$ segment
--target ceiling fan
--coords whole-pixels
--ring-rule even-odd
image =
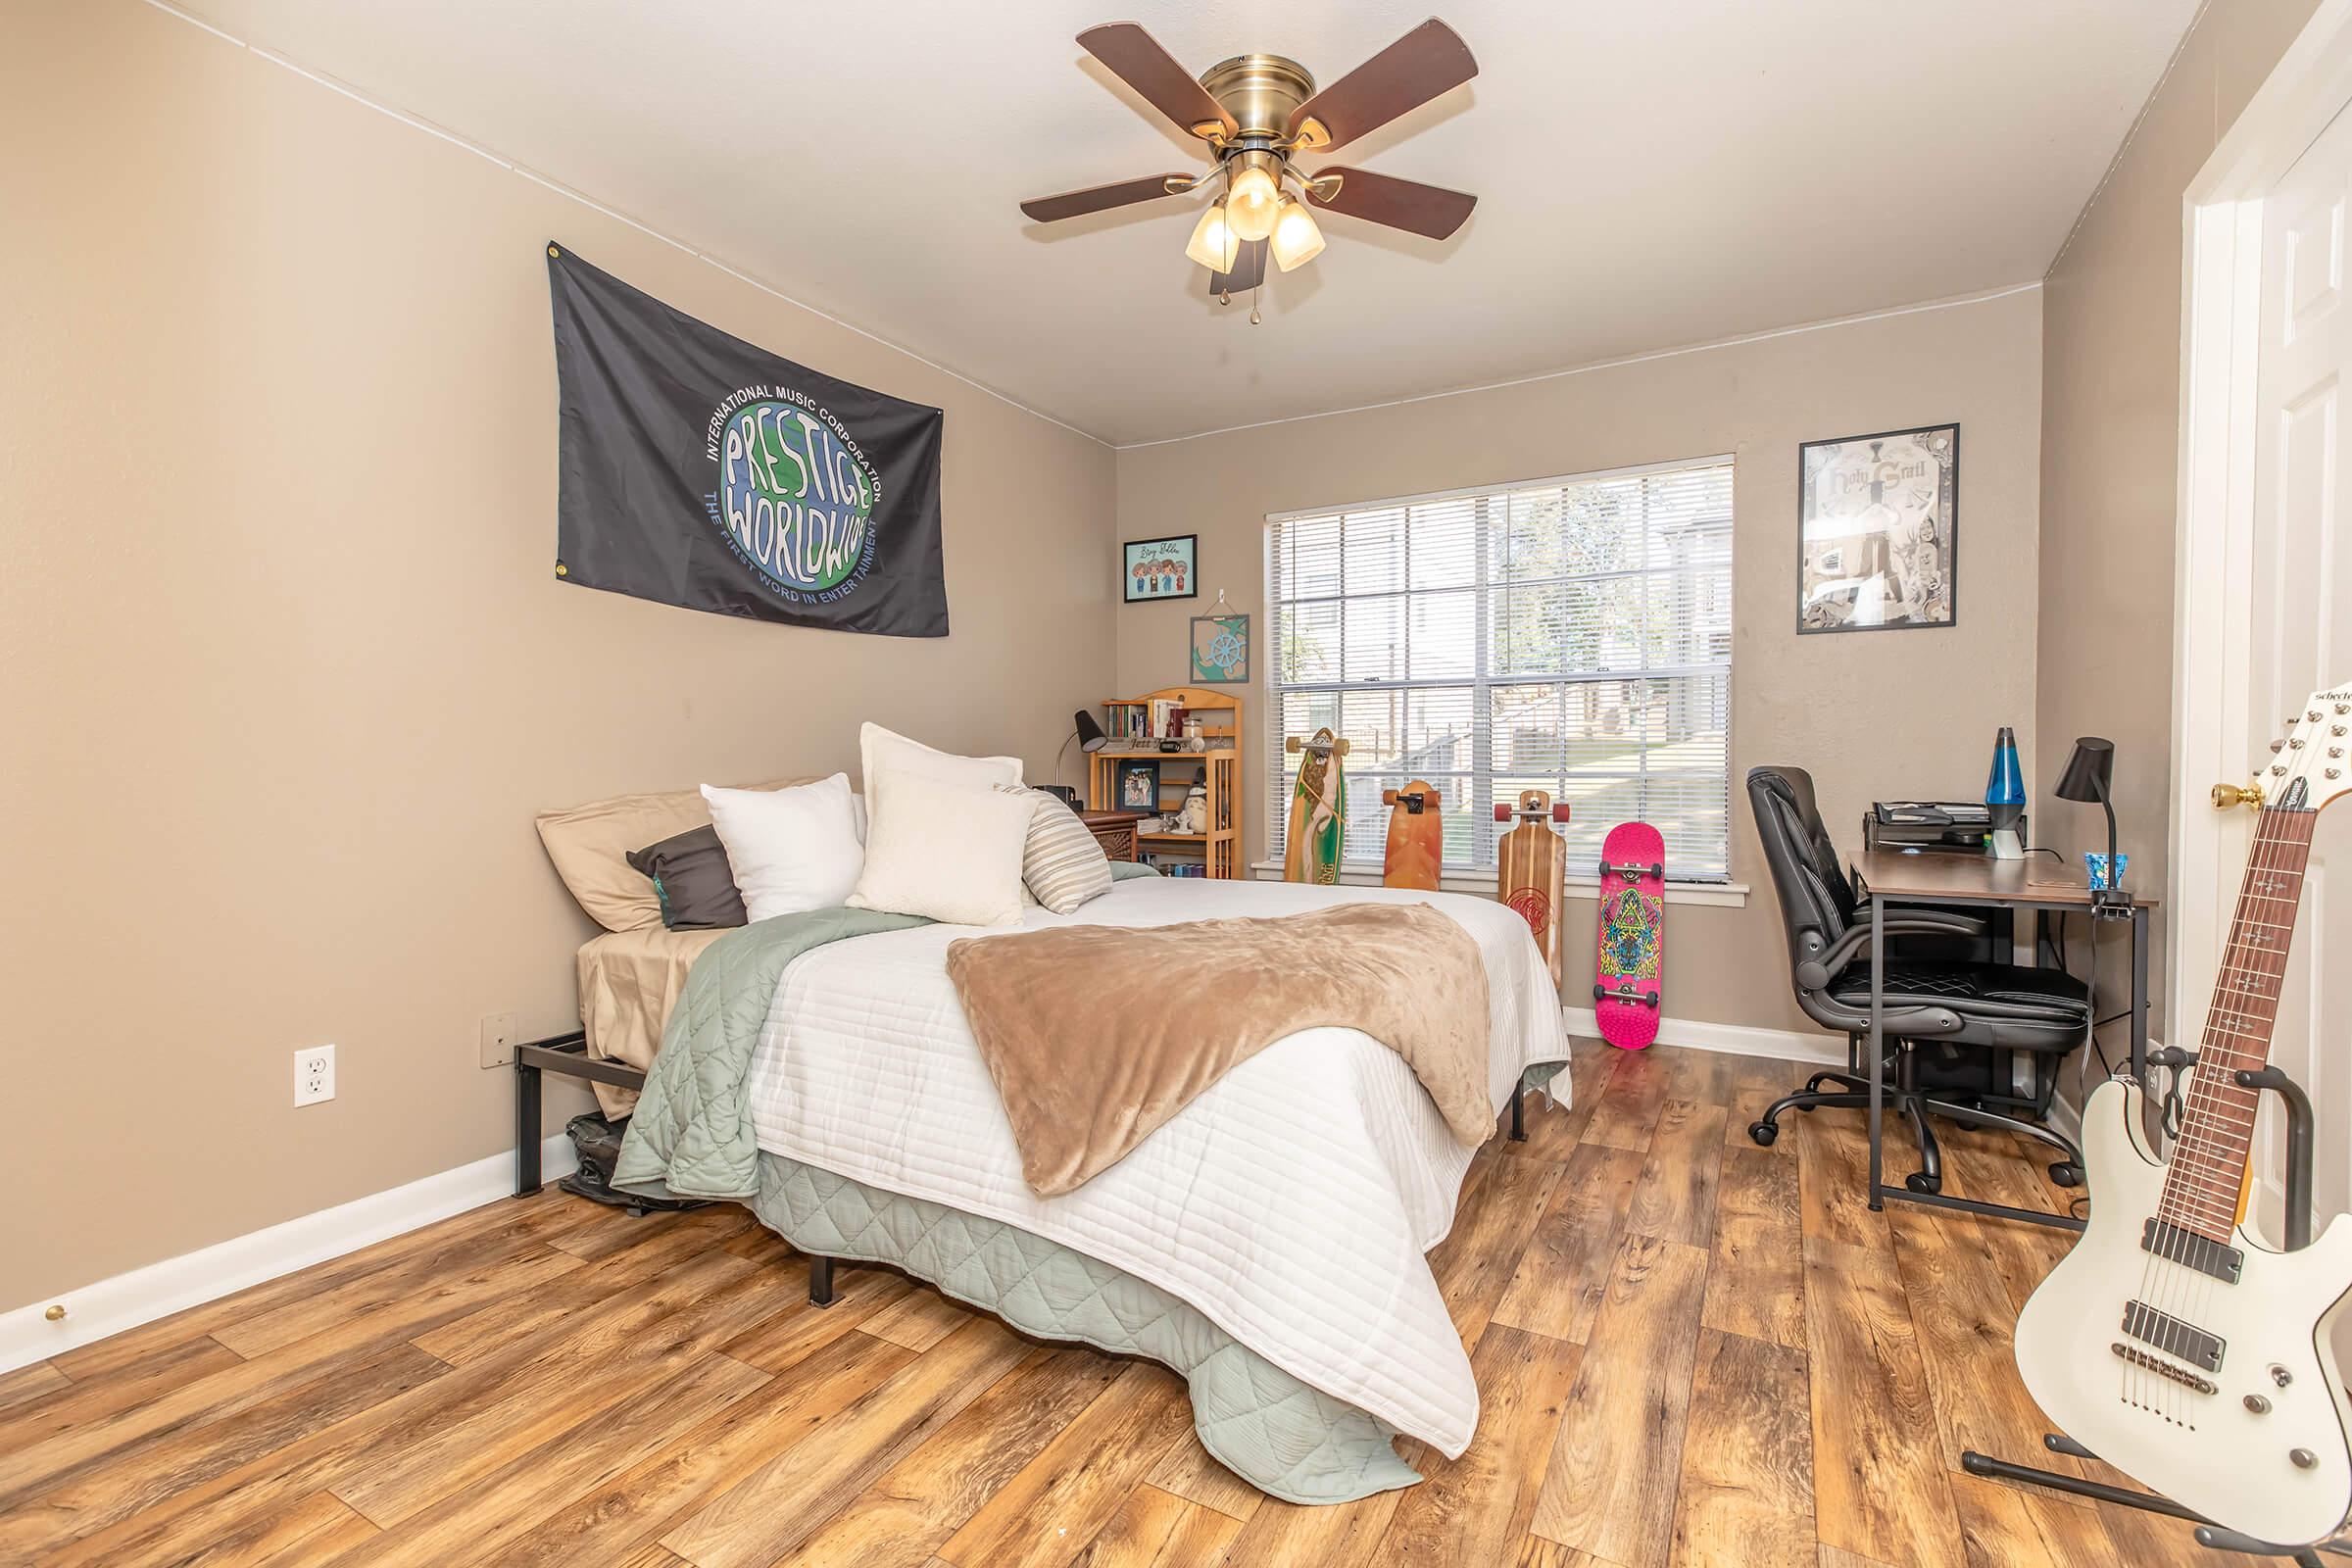
[[[1024,201],[1021,211],[1035,221],[1050,222],[1200,189],[1223,178],[1224,191],[1197,222],[1185,254],[1210,271],[1209,293],[1226,301],[1262,283],[1268,255],[1284,272],[1309,261],[1325,247],[1311,211],[1318,208],[1438,239],[1453,235],[1475,207],[1476,196],[1352,168],[1298,169],[1295,155],[1333,151],[1474,77],[1477,64],[1455,31],[1433,17],[1321,91],[1306,69],[1284,57],[1251,53],[1225,60],[1195,79],[1141,26],[1130,22],[1099,25],[1078,34],[1077,42],[1180,128],[1204,142],[1216,165],[1206,172],[1152,175]]]

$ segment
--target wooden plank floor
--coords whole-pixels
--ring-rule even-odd
[[[556,1193],[490,1206],[0,1378],[0,1561],[66,1565],[397,1563],[732,1568],[780,1563],[890,1568],[1367,1564],[1796,1568],[2058,1568],[2100,1562],[2222,1564],[2174,1524],[1968,1477],[1957,1462],[1969,1446],[2033,1460],[2043,1425],[2012,1365],[2008,1333],[2025,1296],[2064,1249],[2057,1234],[1908,1207],[1874,1215],[1857,1195],[1865,1148],[1856,1114],[1792,1115],[1774,1150],[1749,1144],[1745,1124],[1803,1068],[1665,1048],[1631,1055],[1580,1044],[1575,1108],[1536,1111],[1528,1143],[1491,1142],[1473,1165],[1454,1234],[1431,1258],[1483,1391],[1477,1440],[1458,1461],[1404,1444],[1426,1484],[1342,1507],[1306,1509],[1268,1500],[1209,1460],[1193,1438],[1183,1382],[1154,1364],[1034,1343],[888,1270],[844,1268],[836,1306],[810,1309],[798,1258],[735,1207],[637,1219]],[[2058,1208],[2067,1198],[2012,1141],[1949,1130],[1949,1190]]]

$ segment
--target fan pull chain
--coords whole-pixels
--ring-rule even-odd
[[[1262,318],[1258,306],[1259,291],[1258,287],[1253,287],[1251,293],[1251,309],[1250,317],[1250,323],[1253,326],[1262,324]]]

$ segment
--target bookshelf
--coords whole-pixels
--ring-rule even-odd
[[[1196,781],[1206,786],[1207,833],[1137,832],[1138,856],[1166,869],[1199,862],[1205,877],[1232,879],[1243,877],[1243,841],[1241,698],[1207,688],[1170,687],[1132,697],[1103,701],[1105,747],[1090,755],[1087,803],[1092,809],[1135,809],[1121,802],[1119,788],[1124,763],[1153,763],[1153,811],[1163,814],[1178,812]],[[1205,751],[1163,750],[1162,740],[1182,741],[1181,726],[1187,718],[1200,722]]]

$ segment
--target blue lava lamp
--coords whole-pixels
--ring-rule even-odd
[[[2013,729],[2004,725],[1998,730],[1984,796],[1989,819],[1985,850],[1995,858],[2007,859],[2022,858],[2025,853],[2021,829],[2027,800]]]

